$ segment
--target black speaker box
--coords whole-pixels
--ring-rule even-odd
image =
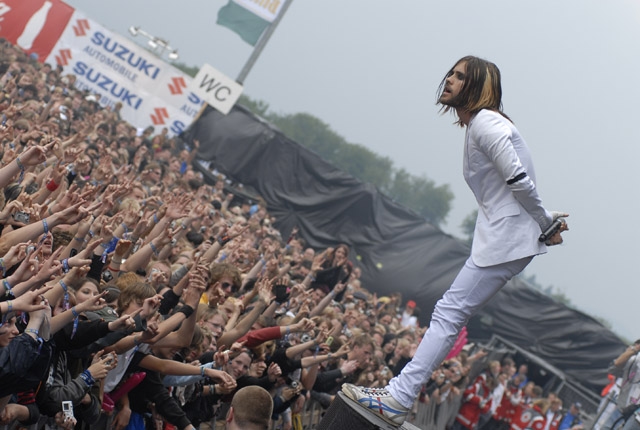
[[[372,412],[356,403],[341,392],[339,392],[327,410],[324,416],[316,428],[316,430],[413,430],[419,430],[419,428],[407,422],[400,427],[392,426]]]

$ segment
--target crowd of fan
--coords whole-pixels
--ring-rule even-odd
[[[522,364],[516,369],[516,363],[508,356],[501,361],[493,360],[489,361],[484,369],[471,381],[463,375],[470,373],[459,357],[444,362],[434,374],[424,390],[425,398],[418,403],[415,421],[421,428],[463,430],[522,430],[526,429],[541,430],[582,430],[584,427],[580,402],[575,402],[563,410],[563,401],[553,391],[543,397],[543,389],[527,378],[527,364]],[[481,351],[480,355],[486,354]]]
[[[236,198],[225,190],[224,177],[210,187],[191,166],[198,142],[185,143],[151,127],[140,131],[120,118],[119,105],[107,110],[98,105],[99,96],[73,88],[74,77],[46,64],[40,64],[3,40],[0,49],[0,137],[2,141],[0,211],[0,315],[0,424],[74,428],[222,428],[232,414],[242,424],[237,428],[300,428],[301,411],[312,401],[326,409],[344,382],[382,388],[409,361],[425,329],[417,327],[413,301],[403,305],[400,295],[378,298],[360,285],[358,268],[350,262],[347,244],[315,252],[295,233],[282,239],[264,205]],[[446,360],[426,385],[414,412],[413,421],[438,428],[561,429],[579,424],[560,412],[561,403],[558,398],[540,399],[540,390],[517,375],[513,362],[494,363],[478,377],[470,380],[471,363],[484,355],[461,352]],[[227,412],[235,392],[246,386],[259,386],[270,392],[266,400],[257,394],[244,411]]]

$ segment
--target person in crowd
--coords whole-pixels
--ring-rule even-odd
[[[415,329],[418,325],[418,321],[417,316],[415,313],[417,305],[414,300],[409,300],[406,304],[404,310],[402,314],[402,319],[401,323],[403,327],[408,328],[413,328]]]
[[[270,394],[263,388],[256,386],[249,386],[238,390],[231,403],[226,419],[226,430],[268,430],[273,409],[273,400]]]
[[[558,426],[558,430],[564,430],[573,429],[577,430],[583,428],[582,421],[580,414],[582,406],[580,402],[573,402],[569,408],[562,418]]]
[[[514,379],[517,375],[520,375],[520,384],[519,388],[524,388],[525,385],[529,382],[528,375],[528,366],[525,362],[518,367],[518,370],[514,376],[513,374]]]
[[[545,420],[545,425],[544,430],[558,430],[561,421],[563,417],[562,408],[562,400],[557,397],[552,397],[549,402],[549,407],[546,413]]]
[[[612,429],[616,423],[622,421],[633,421],[629,419],[640,406],[640,373],[640,360],[638,357],[640,349],[640,338],[624,350],[612,363],[609,369],[609,373],[619,379],[616,407],[609,415],[602,426],[603,429]]]

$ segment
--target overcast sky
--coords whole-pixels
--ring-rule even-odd
[[[327,123],[351,143],[358,143],[392,159],[395,166],[450,186],[456,197],[444,230],[460,237],[459,224],[477,206],[461,175],[464,130],[452,125],[454,117],[438,115],[435,99],[438,82],[457,59],[470,53],[494,61],[502,71],[504,108],[528,142],[534,158],[539,190],[547,209],[569,211],[570,232],[565,233],[565,244],[534,260],[524,274],[534,274],[543,287],[551,285],[568,295],[578,309],[607,319],[619,334],[636,340],[640,335],[636,327],[636,303],[640,303],[634,266],[639,263],[640,230],[637,225],[639,202],[637,166],[640,157],[638,124],[640,92],[637,75],[640,68],[640,4],[635,0],[542,0],[536,1],[488,0],[430,1],[298,0],[293,3],[245,82],[246,95],[265,101],[278,113],[308,112]],[[73,6],[112,30],[125,35],[129,26],[136,25],[178,48],[183,63],[196,66],[207,63],[235,79],[253,50],[233,32],[215,23],[218,10],[227,0],[153,1],[111,0],[107,2],[67,1]]]

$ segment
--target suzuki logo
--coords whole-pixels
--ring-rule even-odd
[[[86,19],[79,19],[73,27],[74,32],[77,37],[84,36],[86,35],[86,30],[90,30],[89,21]]]
[[[164,120],[169,118],[169,116],[168,112],[166,108],[155,108],[154,110],[155,114],[150,114],[153,125],[159,125],[166,124]]]
[[[59,65],[64,66],[68,65],[69,61],[72,57],[71,50],[69,49],[62,49],[59,51],[59,55],[55,55],[56,63]]]
[[[183,77],[175,77],[170,80],[174,83],[172,84],[168,84],[168,86],[172,95],[181,94],[182,94],[182,89],[187,87],[187,85]]]

